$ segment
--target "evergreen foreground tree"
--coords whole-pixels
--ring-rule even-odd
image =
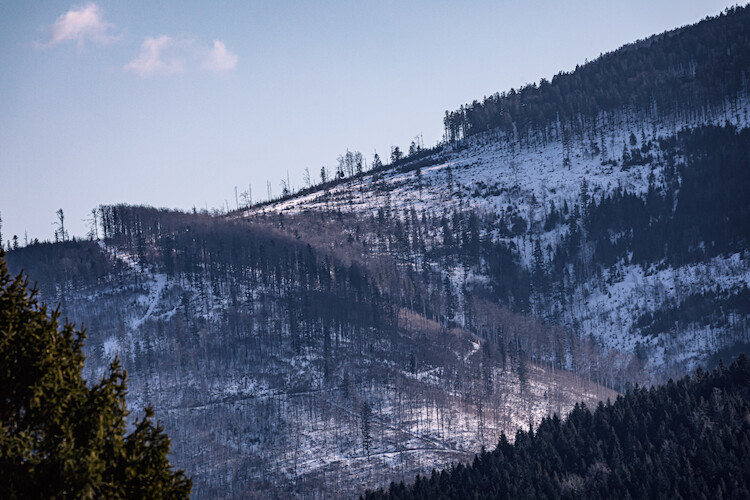
[[[28,291],[28,279],[22,275],[11,277],[7,269],[4,252],[0,249],[0,498],[181,498],[189,495],[193,482],[181,472],[172,470],[167,458],[170,448],[170,441],[162,426],[153,422],[153,411],[149,406],[143,419],[135,422],[130,433],[126,434],[128,411],[125,403],[127,374],[116,360],[112,363],[108,374],[98,383],[88,385],[82,376],[85,357],[82,352],[84,333],[67,322],[61,328],[58,324],[59,310],[49,312],[46,305],[38,302],[36,289]]]

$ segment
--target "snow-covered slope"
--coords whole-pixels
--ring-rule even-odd
[[[659,141],[674,136],[678,131],[710,125],[748,127],[748,98],[744,96],[690,119],[680,118],[658,119],[627,112],[601,117],[595,127],[576,138],[565,141],[554,125],[543,138],[541,132],[522,141],[490,133],[472,137],[463,144],[444,147],[431,164],[420,169],[399,168],[345,180],[333,187],[248,210],[244,215],[252,217],[260,213],[298,214],[313,211],[345,211],[369,217],[384,209],[399,216],[406,210],[442,215],[456,211],[522,218],[526,224],[522,231],[512,236],[495,232],[483,235],[511,244],[530,273],[534,264],[533,242],[540,241],[548,265],[570,227],[568,223],[545,229],[545,221],[553,204],[558,211],[579,204],[583,187],[594,201],[617,190],[645,197],[650,185],[663,188],[665,156]],[[711,353],[734,343],[750,341],[747,332],[748,317],[732,318],[735,332],[727,334],[726,322],[677,326],[656,335],[647,335],[635,324],[643,313],[678,307],[685,298],[710,291],[734,297],[749,285],[750,273],[746,251],[676,268],[657,262],[645,267],[621,260],[617,265],[569,291],[571,301],[556,320],[582,337],[594,337],[603,345],[638,354],[654,376],[684,373],[707,361]],[[480,272],[467,273],[459,262],[454,270],[445,271],[460,292],[465,281],[486,279]],[[627,151],[649,150],[642,164],[624,166],[623,157]],[[548,315],[538,307],[532,312],[549,320]],[[682,162],[678,156],[669,160]]]
[[[306,498],[347,498],[360,494],[363,483],[375,488],[460,461],[469,461],[481,447],[494,447],[502,432],[512,437],[518,427],[525,427],[554,412],[565,413],[579,400],[591,404],[617,396],[615,392],[565,371],[546,368],[498,352],[494,346],[459,328],[447,329],[407,309],[401,310],[398,330],[361,331],[346,323],[330,331],[330,342],[306,340],[298,351],[293,348],[289,305],[285,303],[285,292],[275,291],[273,283],[239,281],[232,292],[212,287],[204,266],[198,280],[186,273],[169,276],[121,247],[99,243],[116,273],[98,281],[66,287],[65,315],[88,326],[86,376],[92,380],[100,377],[114,356],[120,357],[129,373],[128,407],[136,417],[151,403],[173,442],[173,462],[193,477],[196,497],[251,498],[298,496]],[[304,327],[299,333],[309,339],[317,334],[313,326],[322,322]],[[240,310],[243,318],[234,328],[230,318]]]

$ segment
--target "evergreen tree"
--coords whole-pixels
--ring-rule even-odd
[[[435,472],[429,477],[418,476],[413,485],[366,492],[364,499],[444,498],[449,499],[478,498],[575,498],[586,499],[621,498],[747,498],[750,493],[750,422],[746,417],[750,409],[750,359],[742,354],[729,368],[722,365],[712,373],[697,371],[694,375],[650,389],[637,388],[613,402],[600,403],[593,413],[584,404],[576,405],[564,421],[556,415],[543,419],[536,430],[518,431],[513,444],[502,434],[495,450],[489,453],[483,449],[469,466],[459,465],[439,474]]]
[[[397,162],[403,157],[403,153],[398,146],[393,146],[391,149],[391,162],[392,164]]]
[[[127,376],[117,360],[111,363],[109,373],[99,382],[88,385],[81,373],[85,359],[82,350],[85,334],[69,323],[58,326],[59,310],[50,312],[46,305],[38,302],[36,289],[28,291],[28,280],[22,275],[12,278],[7,269],[4,253],[0,249],[0,402],[0,498],[176,498],[188,496],[193,482],[180,471],[172,470],[167,458],[170,448],[170,441],[161,425],[153,423],[153,410],[148,406],[144,419],[135,422],[132,432],[126,434],[128,412],[125,401]]]
[[[534,264],[533,271],[533,278],[536,291],[541,295],[546,295],[546,267],[543,253],[541,247],[540,240],[536,239],[534,243],[533,252],[533,260]]]
[[[381,160],[378,154],[376,153],[375,152],[373,159],[372,169],[376,171],[382,169],[383,165]]]

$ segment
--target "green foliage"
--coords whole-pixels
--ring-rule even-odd
[[[61,329],[58,323],[59,310],[50,312],[46,305],[38,302],[36,289],[28,291],[28,280],[22,275],[11,277],[7,269],[4,252],[0,251],[0,476],[0,498],[179,498],[188,496],[193,482],[180,471],[172,471],[167,458],[170,448],[170,441],[161,425],[153,423],[153,410],[148,408],[144,419],[135,422],[133,431],[126,435],[128,410],[125,403],[127,374],[116,360],[112,363],[108,374],[99,382],[88,386],[82,375],[85,357],[82,352],[85,333],[67,322]]]

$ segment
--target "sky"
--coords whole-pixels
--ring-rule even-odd
[[[362,152],[369,163],[375,151],[385,158],[394,144],[405,150],[417,135],[430,147],[442,138],[444,112],[476,99],[547,78],[635,40],[715,15],[736,2],[710,0],[550,1],[490,0],[266,1],[101,0],[94,2],[0,0],[0,211],[3,240],[53,240],[57,209],[64,210],[66,227],[71,236],[86,235],[91,210],[101,204],[127,203],[179,209],[235,207],[235,191],[252,191],[253,202],[267,198],[267,182],[277,196],[287,175],[295,189],[302,186],[305,167],[316,180],[322,165],[334,169],[337,157],[349,150]]]

